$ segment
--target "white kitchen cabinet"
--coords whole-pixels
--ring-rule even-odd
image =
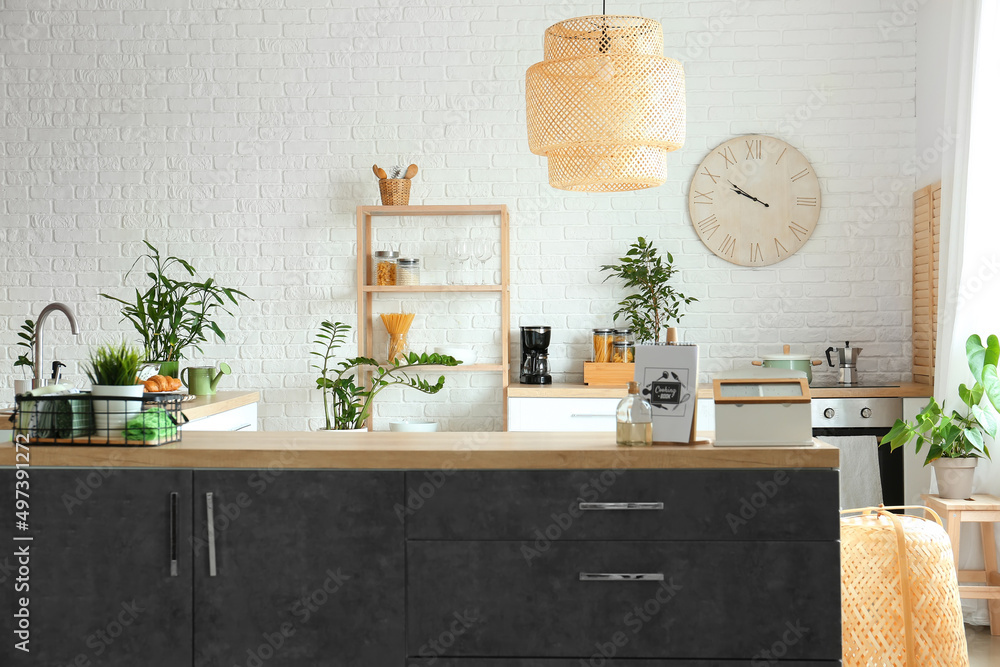
[[[620,398],[539,397],[509,397],[508,402],[508,431],[614,432],[616,428],[615,412]],[[710,399],[698,399],[697,431],[714,431],[714,402]]]
[[[187,431],[257,431],[257,402],[223,411],[213,415],[193,420],[185,424],[182,428]]]

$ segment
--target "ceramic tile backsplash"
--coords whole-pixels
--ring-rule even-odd
[[[666,54],[685,62],[688,98],[687,144],[670,158],[669,181],[661,188],[625,194],[576,194],[549,188],[544,160],[528,152],[524,116],[524,71],[542,57],[542,31],[556,20],[597,12],[599,5],[545,0],[378,2],[371,0],[5,0],[0,13],[0,319],[8,332],[0,349],[0,402],[9,401],[14,329],[52,300],[75,306],[87,345],[128,333],[111,304],[98,298],[98,291],[127,292],[123,277],[146,238],[254,297],[221,323],[229,340],[204,346],[204,359],[230,361],[236,373],[222,382],[226,387],[263,388],[262,428],[302,429],[321,415],[308,353],[317,324],[325,318],[355,322],[355,206],[378,201],[371,164],[418,163],[411,203],[505,202],[511,209],[512,325],[548,323],[554,330],[551,358],[558,379],[580,380],[590,328],[608,323],[622,292],[596,271],[642,234],[676,257],[682,290],[701,299],[683,320],[686,339],[703,343],[702,371],[728,370],[789,343],[816,356],[844,339],[864,348],[863,369],[884,380],[909,379],[910,197],[920,165],[914,166],[915,31],[913,14],[895,0],[647,1],[608,8],[662,21]],[[756,270],[733,266],[712,255],[697,239],[687,213],[687,182],[708,150],[727,138],[744,133],[774,134],[801,149],[820,175],[824,209],[815,234],[800,252],[781,264]],[[389,393],[380,401],[379,416],[440,416],[446,428],[500,427],[499,383],[494,377],[454,375],[444,393],[426,400],[416,393]],[[495,307],[477,295],[457,304],[430,301],[413,306],[442,331],[415,330],[414,341],[482,343],[486,357],[499,355],[493,336],[459,324],[461,314],[485,329],[499,322]],[[379,222],[387,242],[398,241],[440,272],[444,225],[428,219]],[[46,357],[63,359],[78,379],[84,352],[56,316]]]

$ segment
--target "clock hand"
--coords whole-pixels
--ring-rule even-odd
[[[766,203],[747,193],[730,181],[729,181],[732,186],[734,191],[741,195],[761,204],[765,207],[769,207],[769,204]]]

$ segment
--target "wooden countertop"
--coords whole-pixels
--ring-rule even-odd
[[[626,388],[608,387],[591,387],[583,384],[555,383],[551,385],[529,385],[511,384],[508,390],[508,397],[593,398],[622,398],[626,393]],[[922,398],[931,396],[933,389],[932,385],[913,383],[901,383],[896,387],[810,387],[812,398],[860,398],[883,397]],[[712,385],[703,383],[698,388],[698,398],[712,398]]]
[[[259,402],[260,398],[259,392],[231,391],[220,391],[212,396],[202,396],[181,404],[181,412],[191,421],[208,417],[233,409],[254,403]],[[9,420],[10,411],[0,412],[0,430],[12,430],[12,424]]]
[[[348,433],[298,432],[185,432],[182,442],[158,447],[108,447],[35,445],[29,448],[31,467],[237,468],[362,469],[592,469],[618,468],[658,469],[709,468],[834,468],[839,466],[839,449],[816,440],[809,447],[715,447],[711,445],[637,448],[617,447],[612,433],[449,432],[445,433],[408,433],[370,432]],[[0,466],[14,465],[14,445],[0,443]]]

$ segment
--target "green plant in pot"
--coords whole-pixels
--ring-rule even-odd
[[[998,430],[997,416],[994,411],[1000,407],[1000,379],[997,366],[1000,355],[1000,340],[994,335],[989,336],[985,345],[978,335],[971,335],[966,342],[966,352],[969,368],[975,382],[971,388],[964,383],[959,386],[959,396],[962,403],[962,411],[954,410],[947,414],[943,400],[940,404],[933,396],[914,421],[897,420],[892,429],[881,440],[881,445],[889,445],[893,451],[914,440],[917,453],[926,447],[925,465],[932,464],[935,470],[940,497],[965,500],[971,496],[974,473],[980,457],[990,458],[986,437],[995,438]]]
[[[111,438],[119,436],[129,420],[142,412],[143,384],[137,384],[137,377],[142,361],[142,352],[139,348],[128,345],[125,341],[117,344],[104,344],[92,351],[85,366],[85,372],[92,384],[94,420],[97,436]]]
[[[670,321],[679,322],[682,316],[681,307],[696,302],[696,298],[686,296],[672,287],[669,282],[678,271],[673,265],[673,256],[667,252],[665,261],[654,245],[640,236],[629,248],[618,264],[604,265],[599,270],[610,273],[605,280],[616,277],[624,281],[625,287],[636,290],[619,302],[619,308],[614,314],[615,319],[624,316],[633,330],[638,341],[650,344],[659,344],[666,329],[670,327]]]
[[[34,320],[26,319],[17,334],[19,339],[16,346],[24,349],[18,355],[13,365],[15,369],[22,368],[22,379],[14,379],[14,389],[15,395],[21,394],[31,389],[32,379],[34,375],[34,348],[36,337]]]
[[[351,327],[345,323],[323,321],[314,343],[322,349],[310,353],[323,361],[312,366],[322,374],[316,380],[318,389],[322,392],[325,418],[325,430],[365,430],[367,421],[372,413],[373,401],[379,393],[391,386],[409,387],[426,394],[434,395],[443,389],[445,377],[441,375],[434,385],[411,373],[415,369],[426,366],[457,366],[462,362],[450,356],[434,354],[417,354],[412,352],[383,366],[377,360],[361,356],[336,362],[334,357],[337,349],[345,343]],[[369,388],[359,383],[358,374],[367,367],[373,370]]]
[[[144,240],[148,251],[140,256],[126,275],[126,279],[141,261],[147,263],[150,269],[146,273],[150,285],[143,292],[136,288],[134,297],[128,300],[101,293],[102,297],[121,304],[123,320],[131,322],[141,338],[145,362],[159,362],[159,374],[178,378],[178,363],[190,349],[201,351],[200,344],[208,341],[208,333],[214,333],[220,340],[225,341],[225,334],[214,319],[221,314],[233,315],[227,307],[238,306],[237,297],[251,298],[240,290],[218,285],[212,277],[201,281],[192,280],[197,271],[188,261],[172,256],[164,258],[156,247]]]

